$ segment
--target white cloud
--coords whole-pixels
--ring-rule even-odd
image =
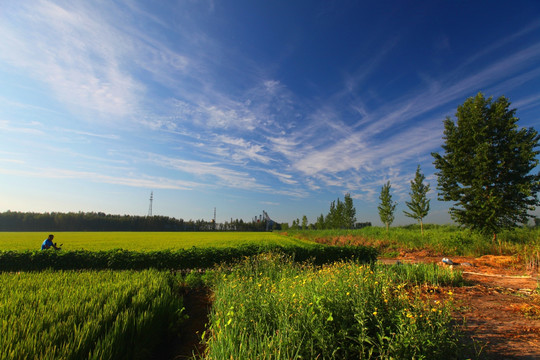
[[[16,159],[8,158],[0,158],[0,162],[7,163],[20,164],[24,164],[24,161]]]
[[[378,47],[370,58],[352,71],[343,70],[343,86],[325,98],[307,99],[293,93],[287,86],[286,80],[273,76],[281,72],[260,68],[247,57],[234,57],[239,63],[233,64],[226,49],[205,34],[203,29],[180,21],[176,24],[169,23],[133,1],[126,4],[40,0],[31,2],[11,2],[0,15],[0,31],[4,38],[0,45],[0,62],[46,84],[58,100],[74,112],[97,113],[102,121],[112,122],[122,117],[144,127],[150,138],[157,139],[165,155],[151,153],[131,162],[143,161],[171,171],[173,177],[195,176],[199,183],[154,177],[108,176],[93,172],[58,171],[65,178],[89,175],[102,182],[150,187],[191,188],[198,186],[221,186],[300,197],[326,186],[354,190],[358,197],[373,199],[380,189],[382,177],[395,181],[395,193],[404,193],[409,173],[403,174],[400,170],[421,161],[441,144],[442,121],[446,113],[455,109],[455,103],[481,89],[513,89],[540,75],[540,43],[490,62],[475,73],[465,73],[466,69],[495,48],[486,48],[443,77],[434,78],[427,72],[420,74],[422,84],[401,96],[388,99],[374,89],[364,90],[368,82],[398,43],[396,37]],[[42,136],[48,130],[29,124],[0,121],[2,132]],[[66,133],[104,140],[121,140],[112,130],[92,131],[62,129]],[[525,107],[536,106],[540,101],[537,93],[514,104]],[[223,69],[231,70],[227,74],[242,74],[241,81],[225,79]],[[155,35],[165,26],[175,41]],[[540,26],[537,22],[505,42]],[[169,154],[171,150],[185,153],[185,160]],[[103,157],[93,154],[82,158],[101,161]],[[138,26],[139,22],[151,23],[156,27]],[[529,71],[517,76],[512,76],[525,70]]]
[[[45,135],[45,132],[39,128],[39,123],[22,124],[16,125],[12,124],[12,122],[7,120],[0,120],[0,130],[4,133],[14,133],[25,134],[30,135],[41,136]]]
[[[261,204],[273,206],[279,206],[280,204],[280,203],[268,201],[264,201],[260,202]]]
[[[533,94],[525,98],[511,104],[511,107],[520,110],[524,110],[536,107],[540,107],[540,93],[536,93],[538,94]]]
[[[255,178],[246,171],[238,171],[227,168],[215,162],[207,162],[191,160],[179,159],[157,154],[147,154],[148,161],[156,165],[194,175],[202,179],[210,179],[205,186],[213,186],[215,179],[219,179],[222,186],[260,191],[270,191],[270,187],[264,185],[258,184]]]
[[[240,138],[234,138],[230,136],[224,135],[218,135],[216,140],[219,145],[223,145],[228,147],[228,151],[226,151],[234,161],[241,162],[245,160],[252,160],[264,164],[268,164],[273,160],[267,155],[265,155],[265,147],[259,144],[254,144],[250,141]]]
[[[106,139],[111,140],[117,140],[121,137],[115,134],[102,134],[85,131],[63,128],[65,129],[60,129],[61,131],[74,134],[86,136],[91,137]]]
[[[125,56],[131,53],[129,40],[106,22],[101,13],[97,13],[91,8],[80,4],[60,5],[45,1],[25,3],[19,7],[12,7],[5,14],[0,29],[7,39],[0,47],[0,58],[14,66],[23,70],[31,76],[47,83],[59,99],[71,108],[117,116],[126,116],[135,113],[138,96],[145,87],[125,71]]]
[[[300,147],[300,142],[291,136],[280,136],[276,137],[272,136],[269,136],[268,139],[270,141],[269,146],[274,152],[279,153],[283,155],[289,159],[298,159],[301,155],[298,150],[299,145]]]
[[[280,82],[276,80],[266,80],[268,81],[264,81],[264,85],[267,92],[271,95],[275,94],[275,93],[278,89],[280,86]]]
[[[298,181],[294,179],[293,180],[293,175],[287,174],[282,173],[272,169],[270,169],[265,171],[272,175],[276,177],[282,182],[286,184],[291,185],[298,184]]]
[[[455,82],[450,81],[455,76],[451,74],[444,79],[432,80],[443,86],[432,87],[429,81],[425,87],[374,110],[367,109],[361,102],[352,103],[350,108],[363,117],[352,128],[334,119],[339,119],[341,113],[336,113],[331,109],[347,107],[346,99],[337,97],[326,103],[320,104],[319,110],[315,110],[312,123],[303,128],[297,129],[297,137],[302,139],[301,143],[281,141],[274,139],[273,146],[291,161],[294,169],[309,177],[317,179],[327,186],[341,187],[345,186],[366,187],[359,182],[344,180],[354,178],[355,172],[362,171],[374,174],[387,174],[392,167],[410,165],[439,147],[442,142],[442,121],[445,116],[445,105],[457,99],[465,98],[478,89],[503,81],[511,74],[528,67],[540,58],[540,44],[536,44],[492,63],[480,71]],[[506,82],[507,88],[513,88],[537,75],[538,68],[517,79],[513,78]],[[437,110],[442,115],[419,121],[420,117]],[[532,95],[525,103],[536,103],[537,97]],[[396,184],[396,191],[401,191],[400,184]],[[347,83],[347,89],[352,85]]]
[[[222,128],[239,128],[251,131],[255,129],[255,117],[244,109],[240,108],[235,109],[233,108],[225,108],[214,105],[202,105],[199,109],[206,118],[206,125],[211,127]]]
[[[42,171],[31,170],[9,169],[0,168],[0,173],[6,175],[29,177],[36,179],[68,179],[128,186],[135,187],[158,189],[165,189],[188,190],[200,185],[195,183],[169,179],[161,177],[155,177],[143,175],[123,176],[112,176],[94,172],[82,171],[76,171],[64,169],[58,169],[51,168],[44,172]]]

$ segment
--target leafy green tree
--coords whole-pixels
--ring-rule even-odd
[[[338,197],[336,205],[336,210],[334,216],[334,228],[338,229],[342,229],[346,227],[344,212],[345,214],[345,205]]]
[[[532,128],[518,128],[515,109],[509,110],[510,103],[507,98],[501,97],[494,101],[490,98],[487,99],[481,93],[468,99],[458,107],[456,114],[457,122],[452,121],[449,117],[444,121],[443,154],[433,153],[438,180],[439,199],[456,203],[450,208],[450,214],[455,221],[474,230],[492,234],[494,241],[500,230],[526,223],[532,210],[539,204],[537,194],[540,189],[540,173],[531,173],[539,163],[538,157],[539,151],[535,150],[539,145],[540,135]]]
[[[306,215],[303,215],[302,222],[302,230],[306,230],[308,226],[308,220]]]
[[[379,214],[381,221],[385,224],[387,232],[390,226],[394,220],[394,213],[397,203],[392,201],[392,197],[390,193],[391,187],[390,181],[382,186],[381,193],[379,197],[380,201],[380,205],[378,207]]]
[[[331,202],[328,214],[323,218],[322,214],[317,220],[316,225],[318,229],[326,228],[327,229],[349,229],[353,228],[356,221],[355,217],[356,213],[351,196],[347,192],[343,202],[339,198],[336,200]]]
[[[404,214],[408,217],[415,219],[420,222],[421,228],[421,232],[423,236],[423,218],[425,218],[429,212],[430,208],[430,201],[427,197],[427,194],[430,189],[430,184],[424,184],[425,177],[420,171],[420,165],[418,165],[414,179],[411,183],[411,192],[409,193],[411,197],[411,202],[405,202],[410,211],[404,211]]]
[[[325,218],[325,228],[327,229],[331,229],[335,228],[336,224],[335,217],[336,219],[336,211],[337,213],[336,206],[336,202],[332,201],[330,205],[330,208],[328,213]]]
[[[322,213],[317,219],[316,223],[315,224],[315,228],[318,230],[323,230],[325,227],[325,223],[324,216]]]
[[[347,193],[344,198],[344,220],[345,226],[347,229],[351,229],[355,227],[354,226],[356,222],[356,210],[353,204],[353,201],[350,194],[348,193]]]

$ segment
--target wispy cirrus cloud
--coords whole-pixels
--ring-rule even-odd
[[[205,144],[212,144],[215,153],[237,161],[248,160],[262,164],[268,164],[270,158],[280,159],[282,168],[289,166],[288,172],[278,169],[273,174],[282,182],[289,185],[301,184],[314,191],[320,188],[318,184],[366,191],[367,182],[361,174],[368,173],[378,177],[388,173],[390,168],[400,164],[426,161],[426,155],[440,146],[442,133],[442,120],[455,110],[455,104],[479,90],[492,88],[503,82],[507,89],[515,88],[532,77],[538,76],[538,68],[514,78],[512,74],[534,65],[540,54],[539,44],[535,44],[503,58],[497,58],[479,71],[464,73],[464,67],[458,66],[443,77],[435,78],[425,77],[422,85],[402,96],[384,103],[384,107],[371,107],[362,102],[360,95],[350,96],[370,74],[369,69],[376,69],[377,63],[372,64],[368,70],[346,77],[343,88],[327,100],[319,102],[313,108],[306,100],[293,95],[278,80],[266,80],[242,96],[234,98],[222,93],[211,93],[211,106],[203,105],[199,98],[197,106],[183,104],[183,114],[195,119],[200,128],[231,130],[236,128],[250,132],[250,140],[256,132],[264,134],[256,145],[241,137],[228,135],[210,136],[213,140],[205,140]],[[289,119],[268,132],[278,111],[280,116]],[[380,61],[389,55],[392,48],[391,44],[380,51]],[[311,107],[311,111],[300,119],[295,115]],[[278,174],[294,174],[294,182],[291,177]],[[358,120],[351,119],[351,114],[356,114]],[[275,105],[276,98],[280,101],[280,107]],[[212,130],[208,134],[218,134]]]
[[[219,135],[216,140],[217,143],[221,145],[225,145],[229,147],[228,151],[227,151],[230,155],[231,159],[238,162],[242,162],[246,160],[252,160],[258,163],[267,164],[271,162],[272,158],[266,154],[266,151],[264,146],[260,144],[255,144],[242,138],[235,138],[230,136],[224,135]]]
[[[504,87],[506,91],[517,88],[523,83],[539,76],[540,68],[536,64],[540,63],[540,42],[501,58],[497,58],[478,71],[471,71],[462,75],[463,68],[457,67],[454,73],[450,72],[443,77],[432,79],[426,78],[424,85],[401,97],[385,103],[384,107],[370,108],[360,101],[351,101],[345,97],[336,96],[320,104],[313,112],[311,117],[313,121],[291,133],[269,139],[274,150],[280,153],[290,161],[293,168],[305,177],[316,179],[326,186],[347,187],[361,191],[369,187],[370,182],[365,180],[356,182],[350,180],[361,172],[380,175],[387,174],[392,167],[426,159],[425,155],[437,149],[441,145],[442,129],[442,121],[446,115],[451,115],[455,108],[455,103],[461,101],[477,92]],[[361,118],[351,126],[338,120],[346,115],[344,111],[339,109],[350,109]],[[516,105],[537,104],[538,95],[533,95]],[[354,83],[349,80],[344,85],[343,95],[349,92]],[[316,190],[313,180],[309,180],[309,186]],[[512,75],[531,69],[518,76]],[[362,74],[360,80],[369,74]]]
[[[276,177],[282,182],[289,185],[293,185],[298,184],[298,181],[294,179],[294,176],[290,174],[286,174],[272,169],[267,169],[266,172]]]
[[[101,116],[106,116],[107,121],[138,116],[148,110],[146,104],[149,90],[144,73],[150,74],[156,82],[169,87],[179,86],[175,75],[184,74],[187,68],[192,69],[189,58],[156,37],[147,34],[139,29],[136,16],[126,16],[126,10],[121,4],[107,3],[100,4],[77,2],[55,2],[43,0],[9,4],[0,15],[0,30],[4,36],[0,46],[0,60],[51,87],[56,98],[66,106],[79,112],[83,109],[87,112],[98,117],[90,117],[94,121],[99,121]]]
[[[127,120],[126,134],[109,129],[44,128],[0,120],[0,130],[42,136],[53,130],[62,135],[64,148],[51,151],[52,155],[71,152],[90,162],[105,163],[107,152],[82,154],[75,147],[79,139],[116,150],[119,142],[129,138],[128,132],[142,134],[132,149],[139,157],[124,155],[131,150],[117,150],[126,173],[144,163],[166,170],[167,178],[149,177],[140,182],[129,176],[100,175],[99,171],[82,172],[58,170],[62,176],[75,178],[86,174],[106,183],[138,184],[154,188],[160,185],[181,189],[219,186],[300,197],[327,187],[355,192],[355,196],[372,199],[379,190],[383,179],[395,181],[395,192],[403,193],[410,171],[398,170],[414,163],[428,163],[429,154],[441,145],[442,119],[454,111],[456,105],[479,90],[511,90],[540,75],[540,43],[536,42],[502,57],[488,58],[494,51],[540,27],[536,22],[483,49],[439,77],[423,69],[400,96],[382,93],[389,84],[370,86],[372,80],[397,50],[401,37],[394,36],[374,48],[372,54],[350,68],[340,70],[342,86],[335,86],[336,80],[327,80],[333,90],[321,91],[322,85],[308,79],[318,96],[302,95],[297,89],[306,86],[300,80],[288,84],[275,64],[261,64],[211,36],[184,10],[185,2],[174,5],[174,21],[164,20],[143,3],[129,2],[100,3],[39,0],[34,2],[11,2],[0,15],[0,32],[4,35],[0,47],[0,61],[21,73],[38,80],[51,89],[52,97],[76,114],[74,121],[80,120],[79,112],[93,115],[84,117],[108,125],[122,119]],[[538,106],[539,94],[532,94],[514,105],[521,107]],[[213,13],[213,5],[203,5],[205,13]],[[439,36],[445,47],[449,38]],[[167,37],[157,31],[166,28]],[[144,142],[151,138],[156,146]]]
[[[67,133],[85,136],[89,137],[105,139],[112,140],[117,140],[121,137],[115,134],[106,134],[91,132],[73,129],[63,128],[57,130]]]
[[[94,9],[81,3],[73,3],[61,5],[47,1],[11,4],[5,12],[0,28],[5,37],[0,46],[0,58],[7,62],[12,66],[22,69],[31,76],[44,82],[53,90],[57,97],[67,105],[117,116],[131,115],[135,110],[139,94],[145,87],[124,70],[122,59],[129,52],[129,40],[102,18],[101,13],[96,13]]]
[[[0,120],[0,130],[5,133],[19,133],[37,136],[43,136],[45,133],[38,122],[25,123],[21,124],[15,124],[11,121],[5,120]]]
[[[219,179],[223,186],[235,188],[239,188],[262,191],[267,191],[271,189],[268,186],[259,184],[253,176],[248,171],[238,171],[227,168],[216,162],[206,162],[193,160],[189,160],[156,154],[147,154],[147,161],[159,166],[179,171],[196,176],[203,180],[206,179],[206,184],[208,185],[214,182],[214,179]]]
[[[522,110],[526,110],[533,107],[539,107],[540,105],[540,93],[536,93],[512,104],[512,107]],[[539,70],[539,74],[540,76],[540,72]]]
[[[46,172],[32,169],[10,169],[0,168],[0,174],[18,176],[31,177],[35,179],[68,179],[72,180],[77,179],[87,181],[135,187],[157,189],[189,190],[200,185],[196,183],[169,179],[170,178],[148,176],[141,174],[134,174],[131,176],[115,176],[89,171],[80,171],[58,168],[49,168]]]

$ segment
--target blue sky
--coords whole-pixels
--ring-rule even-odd
[[[249,220],[266,210],[275,221],[288,222],[306,215],[311,223],[328,210],[331,201],[351,193],[359,220],[380,224],[377,212],[378,198],[382,184],[389,180],[397,207],[395,225],[414,222],[403,215],[411,181],[419,163],[431,186],[432,209],[425,222],[448,223],[448,204],[437,201],[435,169],[430,154],[442,145],[443,119],[454,114],[458,105],[481,91],[487,96],[507,96],[517,110],[521,126],[540,128],[540,1],[527,1],[253,1],[3,1],[0,16],[0,211],[98,211],[117,214],[147,215],[151,190],[154,194],[153,214],[187,219],[211,219],[216,207],[218,223],[234,218]]]

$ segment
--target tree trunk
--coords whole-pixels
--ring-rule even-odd
[[[492,242],[494,245],[497,241],[499,246],[499,252],[501,256],[502,254],[502,242],[498,238],[496,233],[494,233],[493,236]]]
[[[424,232],[423,227],[423,223],[421,219],[420,221],[421,229],[421,234],[423,238]]]

